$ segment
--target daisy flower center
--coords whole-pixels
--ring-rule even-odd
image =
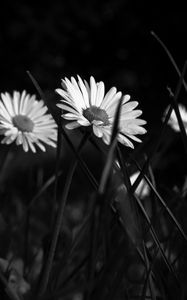
[[[24,115],[17,115],[12,118],[13,125],[18,128],[18,130],[22,131],[23,132],[32,132],[34,127],[34,124],[32,120],[26,116]]]
[[[100,121],[104,124],[102,125],[109,125],[108,115],[107,115],[106,111],[100,108],[95,106],[92,106],[88,108],[84,110],[83,111],[83,115],[91,124],[94,120],[99,121]]]

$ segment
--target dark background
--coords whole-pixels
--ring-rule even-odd
[[[155,129],[160,124],[163,111],[169,102],[168,92],[165,88],[169,85],[174,92],[178,78],[176,73],[168,58],[156,40],[150,33],[152,29],[168,47],[181,69],[187,56],[187,47],[185,42],[187,34],[187,23],[186,10],[181,2],[153,1],[109,0],[74,1],[76,0],[42,2],[14,1],[1,1],[0,20],[0,67],[1,73],[0,88],[1,92],[26,89],[29,93],[36,93],[35,88],[25,70],[30,71],[37,80],[44,91],[49,93],[56,103],[57,97],[54,92],[55,88],[60,87],[61,78],[78,74],[89,81],[90,74],[95,77],[97,81],[104,80],[107,89],[114,85],[125,93],[131,94],[134,99],[138,100],[144,111],[144,117],[148,122],[148,128]]]

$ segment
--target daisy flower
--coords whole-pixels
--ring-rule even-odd
[[[56,147],[56,141],[57,137],[56,124],[53,119],[51,115],[46,113],[47,112],[47,108],[42,100],[37,101],[35,95],[28,95],[25,90],[21,93],[17,91],[13,91],[13,96],[6,92],[1,94],[0,103],[0,134],[5,136],[4,137],[1,142],[3,144],[10,144],[15,141],[17,145],[21,145],[26,153],[30,148],[34,152],[36,152],[35,144],[43,151],[46,151],[44,144],[47,144],[53,147]]]
[[[79,76],[77,81],[73,76],[70,80],[66,78],[62,80],[62,89],[56,89],[56,92],[62,97],[61,102],[57,106],[67,113],[62,113],[62,117],[70,122],[66,124],[66,129],[73,129],[82,126],[92,126],[94,134],[98,137],[103,139],[106,144],[110,143],[111,134],[117,106],[122,96],[122,92],[117,92],[117,88],[113,87],[105,94],[105,87],[103,81],[96,83],[94,78],[90,76],[90,85],[87,81],[83,81]],[[132,141],[141,142],[141,140],[135,136],[138,134],[143,134],[147,131],[141,126],[147,123],[146,121],[137,118],[142,114],[142,110],[133,110],[138,106],[138,101],[130,101],[130,95],[124,95],[121,109],[121,113],[119,123],[119,128],[118,141],[129,147],[134,148]]]
[[[174,131],[179,132],[180,130],[179,123],[178,125],[178,120],[176,116],[176,114],[174,110],[173,109],[169,120],[168,123]],[[178,106],[181,118],[183,122],[186,133],[187,133],[187,111],[184,105],[180,104]],[[167,107],[164,113],[164,118],[162,119],[164,119],[169,109],[169,107]]]

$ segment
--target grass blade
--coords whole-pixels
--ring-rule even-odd
[[[173,57],[170,52],[166,46],[163,42],[154,31],[151,31],[152,36],[157,40],[164,50],[169,58],[174,68],[179,76],[180,77],[181,77],[181,73]],[[187,85],[184,79],[184,77],[182,81],[182,82],[187,93]]]
[[[75,159],[75,160],[70,167],[66,180],[59,208],[57,213],[57,217],[54,226],[53,234],[52,239],[50,246],[49,251],[46,262],[44,262],[44,267],[43,271],[41,275],[41,279],[39,284],[38,295],[40,296],[44,294],[47,288],[50,274],[54,257],[58,239],[64,213],[64,209],[66,204],[67,199],[73,176],[77,165],[77,159]],[[85,144],[87,139],[87,137],[85,140],[85,136],[84,136],[79,146],[77,151],[80,152]]]
[[[106,186],[110,173],[113,162],[114,152],[117,144],[118,128],[119,121],[120,117],[121,105],[122,105],[123,97],[120,98],[115,115],[115,117],[112,131],[111,140],[110,146],[106,161],[102,174],[100,183],[99,187],[98,192],[100,195],[104,194],[106,187]]]

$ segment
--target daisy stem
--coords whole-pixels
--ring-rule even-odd
[[[54,226],[52,240],[49,249],[46,262],[44,262],[44,267],[43,271],[41,275],[41,279],[39,284],[38,295],[40,297],[44,294],[47,288],[54,258],[58,239],[61,228],[62,220],[63,220],[64,210],[66,203],[73,176],[77,165],[77,157],[70,166],[66,179],[65,185],[64,187],[62,196],[57,214],[56,220]],[[80,153],[87,140],[88,136],[86,134],[81,141],[79,146],[77,150]]]

